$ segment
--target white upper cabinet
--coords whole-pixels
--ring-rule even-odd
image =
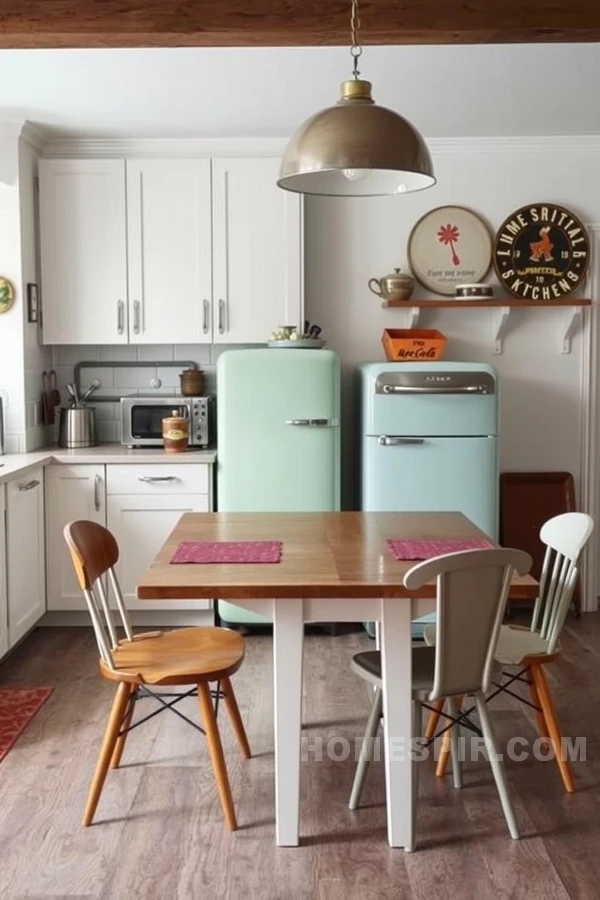
[[[40,228],[42,273],[43,339],[46,344],[133,344],[263,343],[277,325],[301,324],[303,279],[302,210],[300,197],[277,188],[278,157],[233,157],[212,159],[40,160]]]
[[[301,204],[299,196],[282,190],[276,184],[280,162],[276,157],[262,158],[218,158],[213,160],[213,235],[214,285],[213,300],[214,314],[213,341],[220,344],[264,342],[278,325],[298,325],[302,312],[302,249]]]
[[[210,159],[177,160],[132,160],[127,162],[128,249],[129,263],[129,319],[131,343],[171,344],[210,343],[212,338],[211,180]]]
[[[106,159],[88,160],[39,160],[43,334],[45,344],[110,344],[127,342],[127,265],[125,179],[125,161]]]

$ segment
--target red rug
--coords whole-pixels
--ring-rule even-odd
[[[26,727],[43,705],[52,692],[52,688],[46,687],[29,688],[9,687],[0,688],[0,762],[4,758]]]

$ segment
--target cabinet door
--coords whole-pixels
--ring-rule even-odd
[[[136,587],[142,575],[153,559],[175,525],[184,512],[198,511],[209,512],[209,497],[205,494],[169,495],[160,494],[155,496],[137,495],[109,495],[107,501],[108,527],[115,537],[120,549],[120,556],[116,569],[123,594],[129,610],[154,609],[189,610],[210,608],[210,600],[197,600],[139,601],[136,597]]]
[[[43,469],[40,468],[7,485],[7,570],[9,647],[13,646],[45,613],[44,504]]]
[[[127,162],[127,188],[130,324],[130,342],[155,344],[210,343],[212,339],[211,293],[212,289],[211,228],[211,188],[210,159],[182,160],[132,160]]]
[[[49,610],[87,610],[84,598],[76,578],[70,554],[63,536],[63,529],[69,522],[81,519],[90,520],[106,526],[105,485],[105,470],[103,465],[61,465],[52,465],[46,469],[46,518],[47,604]]]
[[[126,246],[125,160],[39,160],[40,195],[40,230],[43,319],[43,339],[45,344],[115,344],[127,342],[127,272]]]
[[[279,158],[263,158],[213,159],[214,334],[213,339],[216,344],[265,342],[276,325],[300,324],[303,317],[302,300],[303,262],[300,196],[277,188],[276,180],[279,170]]]
[[[0,484],[0,659],[8,650],[8,632],[7,609],[7,577],[6,554],[6,527],[5,486]]]

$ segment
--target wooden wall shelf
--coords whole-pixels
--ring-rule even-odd
[[[405,302],[402,306],[420,308],[446,308],[477,307],[481,308],[490,307],[494,308],[505,307],[513,308],[518,307],[582,307],[591,305],[591,299],[582,299],[578,298],[549,301],[537,301],[522,299],[514,297],[510,297],[502,299],[495,298],[490,300],[471,300],[453,299],[443,300],[433,299],[411,300]]]
[[[571,338],[583,320],[583,308],[592,306],[592,299],[568,298],[551,301],[535,301],[512,297],[487,300],[427,299],[405,301],[402,306],[386,307],[396,309],[403,308],[410,313],[409,328],[416,328],[422,311],[428,308],[433,309],[488,308],[496,310],[493,333],[494,353],[500,355],[503,351],[503,341],[512,308],[546,308],[558,307],[568,310],[560,338],[560,353],[567,354],[571,352]]]

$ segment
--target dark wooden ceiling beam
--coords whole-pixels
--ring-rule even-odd
[[[340,45],[349,43],[349,0],[169,0],[0,0],[0,47],[242,46]],[[600,41],[600,0],[360,0],[364,44],[430,44]]]

